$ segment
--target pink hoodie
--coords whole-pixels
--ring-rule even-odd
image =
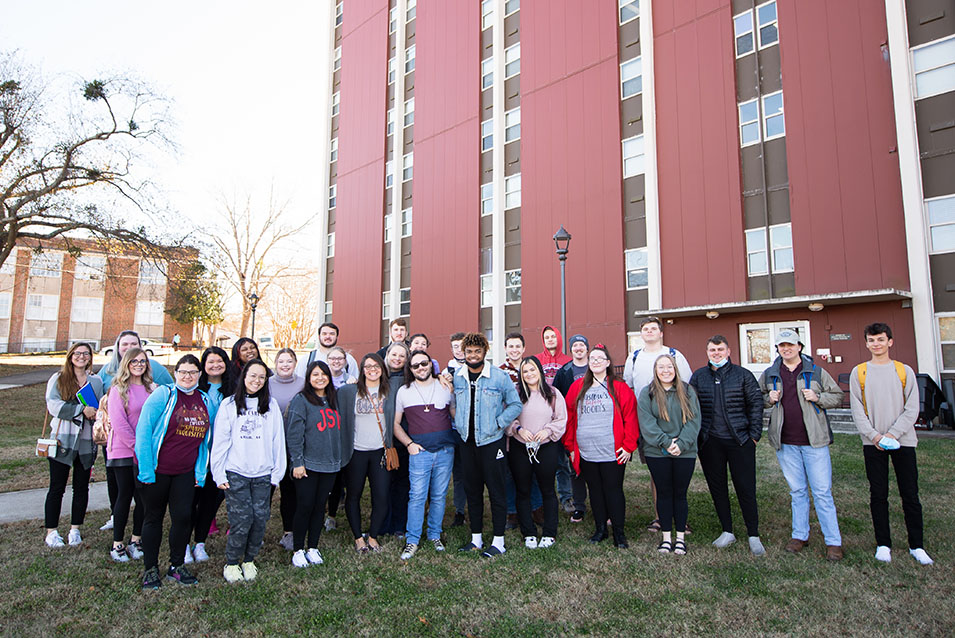
[[[545,346],[543,351],[535,356],[541,361],[545,376],[545,381],[552,386],[555,377],[560,368],[573,358],[563,352],[563,339],[560,330],[553,326],[545,325],[541,332],[542,345],[544,332],[550,329],[556,333],[558,342],[554,355],[550,354]]]

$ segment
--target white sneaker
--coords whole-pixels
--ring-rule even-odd
[[[718,537],[711,544],[718,548],[725,548],[732,544],[736,542],[736,536],[730,532],[724,532]]]
[[[46,545],[52,548],[56,548],[66,546],[62,538],[59,534],[57,530],[51,530],[47,535],[45,539]]]
[[[249,561],[242,563],[241,568],[243,577],[246,581],[250,581],[254,580],[257,576],[258,571],[256,566],[252,561]]]
[[[136,560],[141,560],[143,557],[143,553],[141,549],[141,543],[138,541],[131,541],[126,547],[127,553],[131,559]]]
[[[100,527],[100,531],[106,531],[114,529],[114,521],[111,515],[110,518]]]
[[[891,549],[887,546],[878,546],[875,555],[876,560],[884,562],[891,562]]]
[[[910,549],[910,554],[922,565],[932,565],[934,562],[925,551],[923,548],[918,548],[914,549]]]
[[[554,537],[550,537],[544,536],[540,540],[537,546],[539,548],[546,548],[550,547],[555,544],[556,540]]]
[[[306,553],[306,557],[309,563],[313,565],[318,565],[323,564],[324,561],[322,556],[317,548],[309,548]]]
[[[239,565],[226,564],[223,570],[223,578],[229,583],[233,583],[244,580],[243,572]]]
[[[68,544],[71,546],[78,546],[82,545],[83,541],[79,529],[71,529],[68,535]]]
[[[124,546],[120,544],[120,546],[111,548],[110,555],[111,559],[115,562],[120,563],[125,563],[129,562],[130,558]]]
[[[337,529],[337,523],[335,518],[331,517],[326,517],[324,524],[325,530],[330,532],[331,531]]]
[[[295,551],[292,557],[292,566],[299,568],[305,568],[309,566],[309,562],[306,556],[306,553],[304,549]]]
[[[524,537],[524,543],[526,548],[530,549],[534,549],[538,548],[538,542],[536,537],[532,536]]]
[[[193,558],[196,563],[201,562],[208,561],[209,557],[206,551],[205,547],[205,543],[198,543],[194,546],[193,553]]]
[[[184,556],[184,564],[190,564],[194,562],[193,554],[191,548],[189,544],[186,545]]]
[[[750,536],[748,540],[752,555],[759,556],[765,555],[766,551],[758,536]]]
[[[400,555],[400,559],[404,561],[410,560],[415,554],[418,548],[418,545],[413,543],[409,543],[405,545],[405,547]]]

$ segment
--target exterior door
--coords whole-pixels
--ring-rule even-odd
[[[790,321],[786,322],[740,324],[740,345],[739,364],[751,371],[758,378],[772,363],[776,359],[775,339],[779,332],[785,329],[794,330],[799,336],[800,340],[804,345],[804,352],[811,355],[809,321]]]

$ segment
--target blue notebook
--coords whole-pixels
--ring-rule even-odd
[[[76,394],[77,399],[85,406],[92,407],[97,410],[99,406],[99,402],[91,385],[88,381]]]

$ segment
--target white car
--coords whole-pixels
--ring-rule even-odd
[[[151,357],[160,355],[171,354],[175,351],[172,344],[167,342],[162,342],[143,338],[141,340],[143,350]],[[114,344],[110,344],[100,350],[100,354],[106,356],[111,356],[114,348]]]

